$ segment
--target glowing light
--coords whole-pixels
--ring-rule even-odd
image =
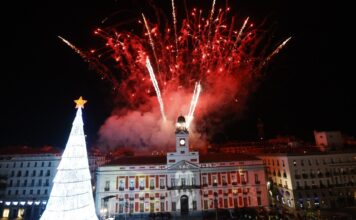
[[[188,129],[193,119],[195,109],[198,102],[199,96],[200,96],[201,88],[200,82],[197,82],[195,86],[190,107],[187,120],[187,127]]]
[[[79,106],[76,114],[68,141],[60,162],[57,168],[57,172],[53,181],[53,187],[50,194],[46,208],[40,220],[61,220],[65,219],[88,220],[98,220],[95,211],[91,182],[85,139],[83,128],[82,111],[83,101],[80,97]],[[42,202],[39,200],[34,202],[35,205],[39,205]],[[43,205],[47,201],[42,201]]]
[[[162,117],[165,122],[166,120],[166,118],[164,110],[164,106],[160,91],[156,78],[154,74],[152,66],[151,66],[149,58],[147,56],[146,61],[146,66],[149,72],[152,82],[153,86],[154,86],[157,96],[157,97],[159,104]]]

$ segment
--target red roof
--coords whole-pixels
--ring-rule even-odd
[[[207,153],[209,154],[204,154],[200,155],[200,163],[219,162],[223,162],[242,161],[250,161],[261,160],[256,157],[248,155],[242,154],[231,154],[213,153]]]
[[[0,148],[0,155],[20,155],[39,154],[53,154],[60,155],[61,153],[59,150],[51,146],[46,146],[39,148],[24,146],[11,146],[7,147],[4,147]]]
[[[166,156],[124,156],[126,157],[122,157],[115,159],[111,162],[106,165],[110,165],[151,165],[149,164],[156,165],[164,165],[167,163]]]

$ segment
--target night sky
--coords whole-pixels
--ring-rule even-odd
[[[2,42],[3,63],[1,85],[1,131],[0,146],[15,145],[42,146],[47,144],[62,148],[67,140],[75,114],[74,101],[81,95],[88,100],[84,110],[85,129],[89,146],[94,145],[97,139],[97,132],[113,108],[109,83],[100,80],[98,74],[88,69],[88,65],[76,54],[56,37],[61,34],[82,49],[89,49],[95,46],[98,40],[93,34],[93,30],[100,25],[101,20],[114,12],[123,11],[122,16],[117,18],[119,23],[140,16],[141,11],[150,14],[147,1],[108,1],[95,1],[91,3],[76,1],[75,5],[68,1],[57,1],[16,3],[3,9],[7,12],[2,14],[2,32],[5,38]],[[340,130],[347,134],[356,135],[355,122],[356,107],[351,106],[355,99],[355,95],[352,91],[351,73],[343,62],[343,54],[336,52],[342,43],[334,38],[338,33],[334,32],[335,24],[325,17],[321,1],[294,1],[274,0],[270,1],[250,0],[233,0],[229,3],[237,13],[243,17],[250,16],[252,20],[261,21],[265,18],[276,25],[276,37],[283,39],[292,36],[292,40],[270,64],[266,75],[259,87],[250,98],[243,118],[228,125],[226,131],[222,131],[227,141],[236,140],[250,140],[256,137],[256,118],[261,118],[265,125],[266,135],[272,137],[278,134],[290,134],[312,141],[313,130]],[[170,2],[157,1],[152,1],[170,16]],[[217,0],[217,6],[225,4],[225,0]],[[200,1],[187,1],[192,7]],[[211,1],[203,1],[208,3],[204,8],[209,10]]]

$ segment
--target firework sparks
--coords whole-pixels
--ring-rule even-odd
[[[289,40],[291,40],[292,37],[290,37],[288,38],[281,43],[272,53],[268,56],[262,64],[262,66],[266,65],[275,55],[279,53],[282,48],[287,44]]]
[[[195,8],[190,10],[185,4],[186,17],[181,22],[177,21],[175,1],[171,0],[172,6],[173,27],[166,25],[172,22],[165,22],[165,25],[147,19],[143,13],[139,23],[143,29],[143,33],[136,33],[117,29],[115,25],[98,29],[95,33],[106,42],[104,47],[98,49],[92,53],[84,53],[83,59],[87,59],[88,54],[96,59],[95,63],[103,63],[107,66],[111,65],[116,72],[105,72],[118,89],[120,111],[116,111],[120,119],[117,123],[124,123],[129,130],[140,130],[141,123],[132,127],[133,116],[138,117],[146,117],[148,124],[153,127],[152,132],[157,132],[164,136],[170,137],[167,131],[172,132],[172,128],[161,128],[156,117],[160,117],[164,120],[174,120],[180,112],[188,112],[187,124],[190,125],[191,134],[208,131],[213,133],[205,134],[206,137],[212,136],[214,131],[222,129],[223,122],[218,125],[212,120],[233,114],[237,114],[244,109],[245,102],[249,95],[255,88],[255,82],[262,74],[263,68],[287,43],[291,38],[287,39],[269,54],[270,49],[274,48],[275,42],[271,42],[267,31],[261,26],[252,24],[250,16],[241,21],[234,15],[230,16],[231,8],[215,10],[217,0],[212,0],[211,8],[206,12]],[[145,146],[150,145],[153,141],[150,134],[147,138],[140,137]],[[111,145],[125,144],[129,131],[124,138]],[[194,115],[194,122],[204,119],[204,123],[197,123],[197,126],[191,126]],[[148,57],[154,57],[153,67]],[[156,94],[150,93],[153,84]],[[81,52],[63,40],[78,53]],[[148,69],[152,83],[146,75]],[[201,87],[204,87],[204,93],[200,95]],[[115,117],[107,122],[114,123]],[[156,98],[160,104],[158,109]],[[125,134],[121,130],[116,133]],[[140,139],[134,136],[132,140]],[[142,113],[137,115],[135,110]],[[119,129],[125,129],[124,125]],[[267,46],[263,44],[269,42]],[[193,96],[190,91],[194,91]],[[108,133],[107,138],[111,137]],[[211,115],[215,117],[206,117]]]
[[[194,113],[196,106],[197,105],[201,90],[201,87],[200,82],[197,82],[195,86],[193,94],[189,111],[187,121],[187,127],[188,129],[193,119],[194,115]]]
[[[152,82],[153,85],[157,95],[157,97],[159,104],[162,117],[165,122],[166,120],[166,118],[164,110],[164,104],[162,99],[160,90],[154,73],[152,66],[151,66],[149,58],[147,56],[146,61],[146,66],[149,72]]]

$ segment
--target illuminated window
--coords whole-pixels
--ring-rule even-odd
[[[134,188],[135,180],[134,179],[130,179],[130,188]]]
[[[119,187],[122,188],[124,188],[124,185],[125,183],[123,179],[120,179],[119,183]]]

